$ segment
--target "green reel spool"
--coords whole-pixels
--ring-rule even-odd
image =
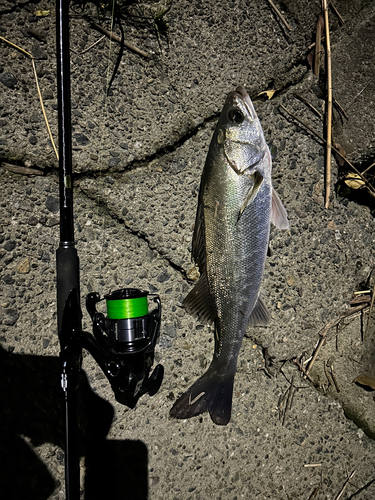
[[[123,290],[118,290],[105,297],[106,301],[108,318],[113,320],[139,318],[148,315],[148,302],[147,298],[148,292],[136,289],[121,289]]]

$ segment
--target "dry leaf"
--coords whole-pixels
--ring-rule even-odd
[[[321,36],[323,36],[324,28],[325,24],[324,22],[324,18],[322,14],[319,14],[317,19],[315,31],[316,33],[319,29],[321,33]]]
[[[311,69],[313,69],[315,53],[315,43],[314,46],[311,50],[307,56],[307,61]]]
[[[195,281],[199,279],[200,275],[199,271],[196,267],[192,267],[189,271],[188,269],[187,275],[188,279],[193,280]]]
[[[279,89],[274,90],[264,91],[258,94],[257,97],[258,97],[262,95],[266,95],[268,99],[268,100],[272,98],[275,93]]]
[[[349,188],[354,189],[358,189],[364,186],[366,184],[365,183],[358,174],[350,172],[349,172],[344,180],[345,183]]]
[[[369,387],[374,390],[375,390],[375,379],[372,377],[362,374],[356,378],[353,382],[353,383],[357,383],[364,386]]]
[[[50,14],[50,10],[39,10],[35,12],[34,15],[38,17],[45,17],[49,15]]]
[[[333,142],[333,146],[345,159],[346,155],[346,152],[342,146],[338,143]],[[333,154],[336,160],[337,164],[341,167],[345,164],[345,160],[334,151]]]
[[[314,64],[313,71],[316,76],[319,76],[320,72],[321,62],[324,49],[322,47],[322,40],[324,28],[324,19],[321,13],[318,17],[316,25],[315,44],[315,51]]]

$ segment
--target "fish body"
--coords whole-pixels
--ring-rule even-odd
[[[213,321],[215,326],[215,346],[213,359],[206,373],[195,382],[175,403],[170,413],[174,418],[188,418],[208,411],[214,423],[225,426],[230,420],[232,403],[233,385],[239,351],[248,324],[267,325],[271,316],[259,294],[267,254],[271,220],[278,228],[288,228],[288,223],[286,211],[272,186],[271,175],[272,163],[261,125],[249,96],[243,87],[238,87],[235,92],[229,93],[213,135],[202,176],[193,240],[192,255],[200,270],[200,280],[184,300],[185,307],[201,319]]]

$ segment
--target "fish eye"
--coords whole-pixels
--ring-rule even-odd
[[[244,116],[242,112],[239,108],[231,108],[228,113],[228,119],[234,123],[241,124],[244,120]]]

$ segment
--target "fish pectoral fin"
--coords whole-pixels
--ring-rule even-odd
[[[250,189],[240,209],[238,217],[237,222],[239,221],[243,213],[246,208],[256,197],[263,182],[263,177],[258,171],[254,171],[256,172],[252,175],[254,183]]]
[[[266,305],[260,295],[259,295],[256,303],[250,316],[249,320],[248,325],[253,326],[266,326],[270,323],[271,315]]]
[[[208,321],[213,322],[217,316],[217,312],[215,303],[209,290],[209,287],[206,272],[204,271],[201,275],[198,281],[194,287],[185,298],[182,305],[192,314],[198,317],[202,321]]]
[[[279,229],[289,229],[289,223],[286,210],[281,201],[278,195],[274,189],[272,189],[272,201],[271,218],[271,222]]]

